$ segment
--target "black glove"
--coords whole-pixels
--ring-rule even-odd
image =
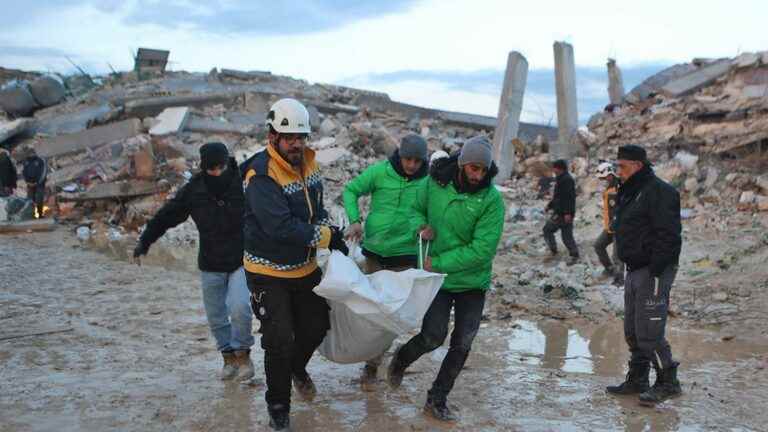
[[[135,258],[139,258],[139,257],[147,254],[149,248],[141,241],[139,241],[136,246],[133,253],[133,257]]]
[[[344,234],[339,228],[335,227],[330,227],[331,231],[331,240],[329,246],[329,250],[337,250],[341,252],[345,255],[348,255],[349,251],[348,247],[344,241]]]

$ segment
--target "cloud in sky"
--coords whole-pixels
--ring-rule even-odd
[[[517,50],[527,57],[530,67],[526,115],[550,110],[537,108],[551,105],[552,94],[553,42],[560,39],[573,43],[579,78],[580,111],[582,118],[601,103],[588,101],[604,91],[604,69],[606,57],[615,57],[625,73],[628,88],[632,72],[646,66],[686,62],[695,57],[724,57],[768,48],[768,32],[764,32],[764,18],[768,13],[768,2],[757,0],[733,2],[711,2],[704,7],[698,0],[647,0],[642,3],[618,0],[513,2],[506,0],[390,0],[310,0],[282,1],[214,0],[207,2],[187,0],[38,0],[19,6],[17,1],[0,0],[0,10],[15,12],[0,14],[0,62],[3,66],[72,72],[72,66],[60,55],[65,53],[94,73],[108,72],[108,63],[123,71],[132,67],[131,51],[141,46],[171,49],[171,68],[205,72],[214,67],[266,70],[315,82],[371,81],[379,88],[397,86],[397,99],[418,99],[427,106],[448,103],[455,98],[472,100],[473,112],[495,112],[503,67],[509,50]],[[453,96],[421,92],[414,83],[438,85]],[[384,81],[381,76],[401,73],[401,79]],[[456,76],[434,76],[432,71],[445,71]]]

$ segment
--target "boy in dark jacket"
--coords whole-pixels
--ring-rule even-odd
[[[622,180],[617,199],[618,203],[614,220],[615,239],[619,257],[626,264],[624,332],[631,356],[629,363],[629,371],[624,382],[616,386],[607,386],[607,391],[614,394],[639,394],[640,404],[653,405],[682,392],[677,376],[678,363],[673,359],[670,345],[665,336],[665,331],[672,285],[676,276],[682,243],[679,193],[675,188],[655,176],[643,148],[635,145],[621,146],[618,153],[618,174]],[[649,371],[651,363],[656,371],[656,383],[649,389]]]
[[[250,350],[255,341],[252,332],[252,314],[245,274],[242,267],[243,247],[243,222],[244,196],[240,174],[234,159],[229,157],[227,146],[217,142],[203,145],[200,149],[201,161],[201,172],[192,177],[171,200],[166,203],[148,223],[134,251],[134,257],[138,258],[148,252],[149,247],[169,229],[182,223],[191,216],[199,232],[199,243],[198,264],[201,271],[203,301],[209,326],[224,361],[221,380],[249,381],[254,375],[254,368],[250,356]]]
[[[556,180],[553,197],[546,209],[552,212],[550,219],[545,225],[543,229],[544,238],[550,250],[552,258],[557,256],[557,246],[555,238],[555,233],[560,229],[562,241],[570,253],[570,259],[567,265],[573,265],[578,261],[579,257],[578,247],[573,235],[573,224],[575,213],[575,199],[576,197],[574,180],[568,171],[567,161],[561,159],[553,162],[553,169],[556,176]]]
[[[0,197],[6,197],[12,195],[17,185],[17,173],[15,165],[8,152],[4,149],[0,149]]]
[[[43,217],[46,184],[48,167],[45,161],[37,155],[34,149],[29,147],[27,151],[27,156],[24,161],[22,174],[27,186],[27,197],[34,202],[37,216],[39,218]]]

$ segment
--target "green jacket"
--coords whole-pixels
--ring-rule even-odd
[[[367,250],[383,257],[412,256],[417,254],[417,241],[411,229],[411,221],[414,216],[413,204],[418,187],[425,182],[426,167],[422,168],[419,179],[409,180],[398,172],[393,165],[394,161],[390,159],[370,166],[357,177],[347,184],[343,192],[344,206],[350,223],[360,222],[361,218],[357,200],[362,196],[371,195],[370,211],[365,221],[365,233],[362,246]]]
[[[473,193],[460,193],[452,180],[458,168],[455,157],[438,162],[429,179],[420,186],[415,205],[418,215],[412,222],[413,229],[417,232],[422,225],[429,224],[435,232],[435,238],[431,244],[429,253],[434,271],[448,274],[441,289],[452,292],[460,292],[472,290],[487,290],[490,286],[493,260],[502,234],[505,217],[505,208],[500,192],[489,182],[498,170],[492,165],[483,188]]]

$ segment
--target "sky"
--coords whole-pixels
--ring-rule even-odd
[[[699,57],[733,57],[742,52],[768,50],[768,32],[764,31],[768,2],[755,0],[707,1],[675,0],[613,1],[591,0],[574,1],[546,0],[523,2],[504,0],[211,0],[207,1],[171,0],[31,0],[22,6],[16,1],[0,0],[0,66],[67,73],[75,71],[67,58],[93,74],[133,68],[131,54],[139,47],[170,49],[172,70],[207,71],[214,67],[248,70],[266,70],[315,82],[341,84],[388,92],[393,99],[425,106],[488,115],[496,115],[508,51],[522,52],[530,64],[522,115],[524,121],[554,125],[557,121],[554,88],[553,41],[565,41],[574,45],[577,79],[578,110],[581,124],[607,103],[606,58],[615,58],[622,69],[627,90],[663,68]]]

